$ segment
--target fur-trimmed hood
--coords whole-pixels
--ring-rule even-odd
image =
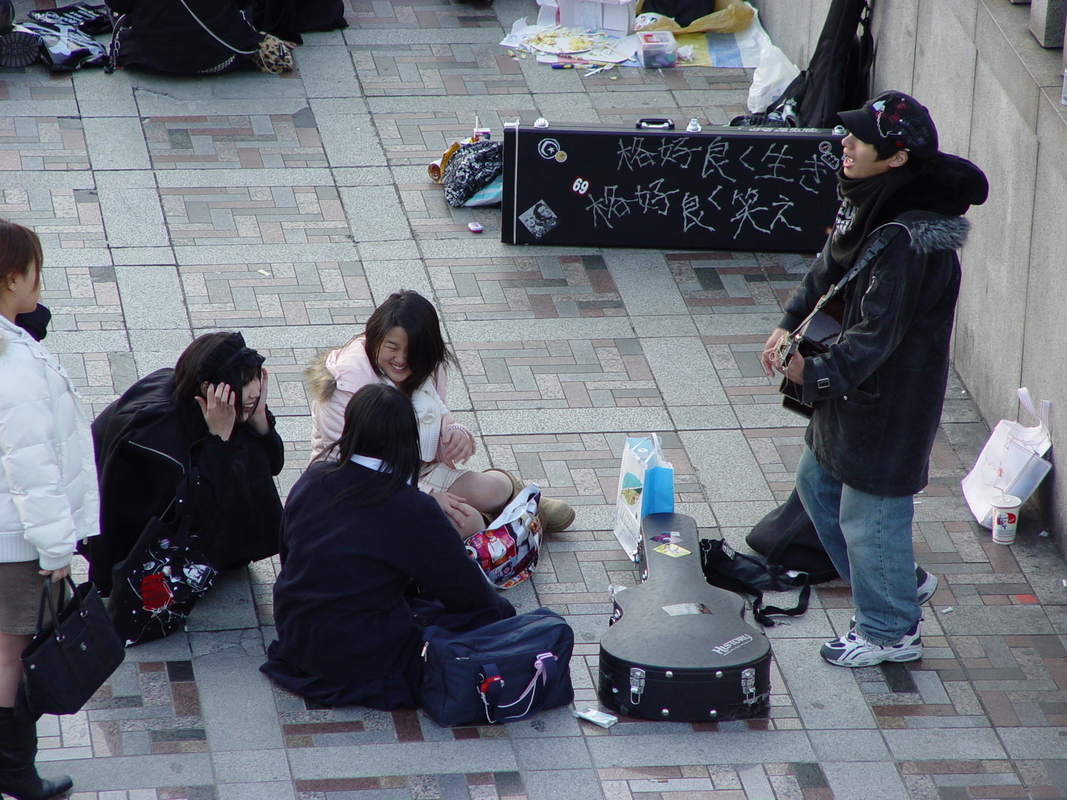
[[[970,221],[963,217],[947,217],[928,212],[910,212],[900,216],[896,221],[907,228],[913,250],[920,254],[925,255],[941,250],[958,250],[965,242],[971,226]]]
[[[314,401],[329,402],[337,390],[353,393],[367,384],[379,382],[383,380],[374,370],[366,353],[365,344],[365,333],[353,337],[341,347],[318,355],[304,373],[306,383]]]
[[[332,351],[323,351],[317,355],[306,369],[304,373],[305,382],[312,399],[321,402],[329,402],[337,388],[337,378],[326,365],[327,359]]]
[[[878,215],[881,225],[896,219],[907,224],[912,235],[913,248],[923,253],[944,249],[957,249],[964,243],[970,224],[960,219],[972,206],[984,203],[988,196],[988,181],[981,169],[967,159],[940,152],[935,158],[905,166],[915,174],[885,204]]]

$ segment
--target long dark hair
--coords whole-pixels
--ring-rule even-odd
[[[34,231],[24,226],[0,218],[0,282],[5,281],[16,274],[24,276],[28,275],[30,263],[36,264],[37,270],[36,280],[38,285],[40,280],[40,272],[43,265],[43,254],[40,240]]]
[[[326,470],[327,477],[342,472],[354,454],[382,460],[384,466],[378,476],[346,486],[337,496],[357,505],[368,505],[386,499],[407,484],[417,485],[421,465],[420,458],[418,426],[410,399],[395,387],[382,384],[369,384],[356,392],[346,406],[342,436],[319,456],[317,462],[337,459],[337,463]]]
[[[243,387],[249,382],[262,375],[263,357],[246,346],[242,335],[238,332],[215,332],[201,335],[192,342],[179,357],[175,368],[173,398],[176,407],[195,417],[200,416],[199,412],[191,414],[196,407],[194,397],[202,395],[200,386],[205,381],[211,384],[227,382],[235,394],[235,405],[239,409],[243,401]]]
[[[372,313],[366,322],[365,349],[372,368],[380,376],[384,376],[377,362],[377,356],[389,330],[398,326],[404,329],[408,337],[407,365],[412,374],[398,387],[409,397],[443,363],[457,364],[457,360],[444,341],[437,312],[429,301],[414,291],[404,290],[393,294]]]

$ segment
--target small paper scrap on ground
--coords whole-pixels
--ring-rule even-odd
[[[588,708],[582,711],[576,710],[572,713],[576,718],[584,719],[604,728],[609,728],[618,721],[618,718],[610,714],[592,708]]]

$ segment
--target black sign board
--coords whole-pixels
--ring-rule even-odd
[[[835,173],[840,161],[840,136],[826,129],[757,129],[708,126],[699,132],[647,127],[626,128],[606,126],[522,125],[504,127],[502,242],[516,244],[579,245],[684,249],[813,252],[822,248],[839,203]]]

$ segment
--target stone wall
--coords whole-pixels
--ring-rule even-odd
[[[1067,108],[1060,103],[1064,64],[1062,49],[1042,49],[1030,31],[1030,7],[1001,0],[874,0],[874,30],[877,46],[873,92],[895,87],[912,94],[929,106],[940,132],[942,149],[970,158],[986,172],[991,185],[990,201],[968,213],[974,227],[962,255],[964,276],[952,352],[955,366],[989,425],[1003,417],[1016,418],[1018,410],[1014,390],[1025,384],[1034,396],[1052,401],[1053,463],[1056,451],[1067,454],[1067,174]],[[762,22],[774,42],[802,68],[807,65],[830,4],[828,0],[756,0]],[[1041,496],[1045,520],[1067,556],[1067,469],[1062,465],[1051,474]]]

